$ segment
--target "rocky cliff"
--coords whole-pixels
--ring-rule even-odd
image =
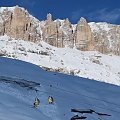
[[[40,34],[37,29],[39,26],[39,21],[33,17],[30,16],[28,12],[24,10],[24,9],[17,6],[9,8],[5,8],[3,6],[0,10],[0,35],[2,35],[6,34],[11,37],[18,39],[22,39],[35,42],[36,40],[37,42],[40,38]]]
[[[75,47],[80,50],[87,51],[96,50],[102,53],[107,54],[111,53],[116,55],[120,55],[120,26],[118,25],[114,25],[106,23],[87,23],[86,19],[81,17],[77,24],[78,25],[72,25],[69,20],[69,19],[62,20],[56,19],[58,20],[53,21],[51,13],[47,15],[47,19],[44,21],[40,21],[35,18],[28,13],[24,8],[21,8],[17,6],[14,7],[10,7],[6,8],[7,7],[1,7],[0,10],[0,36],[7,35],[13,38],[26,40],[27,41],[36,42],[38,43],[43,40],[44,41],[56,47],[63,47],[67,46],[71,47]]]

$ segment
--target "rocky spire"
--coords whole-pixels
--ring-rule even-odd
[[[52,16],[49,12],[49,14],[47,14],[47,17],[46,24],[50,24],[53,20],[52,21]]]
[[[87,22],[85,18],[81,17],[77,24],[76,29],[75,35],[75,39],[76,43],[75,43],[77,48],[81,50],[92,50],[93,49],[92,46],[92,42],[93,38],[92,40],[92,34],[91,29]]]
[[[64,26],[70,28],[71,28],[71,24],[68,18],[66,18],[64,22]]]
[[[81,17],[77,24],[77,26],[81,26],[79,25],[84,26],[88,25],[87,20],[85,18]]]

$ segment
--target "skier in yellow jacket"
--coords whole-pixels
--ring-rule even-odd
[[[49,96],[48,98],[48,102],[49,104],[53,104],[54,101],[52,96]]]
[[[37,107],[39,105],[40,101],[38,98],[35,98],[34,105],[34,107]]]

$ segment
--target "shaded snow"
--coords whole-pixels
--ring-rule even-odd
[[[0,119],[3,120],[38,120],[38,119],[45,120],[68,120],[73,116],[76,114],[71,113],[71,108],[88,109],[92,109],[98,112],[110,114],[112,116],[108,117],[105,117],[105,116],[100,119],[105,120],[118,120],[120,117],[120,103],[119,105],[120,98],[119,94],[120,88],[116,86],[86,79],[84,78],[77,77],[61,74],[59,73],[47,72],[43,70],[39,67],[32,64],[16,60],[0,57],[0,106],[1,104],[0,111]],[[40,86],[39,86],[34,87],[38,90],[37,94],[35,90],[29,89],[27,87],[23,87],[15,84],[15,82],[9,82],[1,81],[3,78],[10,81],[14,80],[14,81],[26,83],[28,80],[30,84],[31,82],[40,83]],[[39,106],[37,109],[33,109],[32,106],[35,97],[38,97],[41,101]],[[84,114],[84,116],[88,116],[86,120],[95,119],[99,119],[97,118],[101,117],[95,114]],[[54,98],[55,103],[52,105],[48,105],[47,101],[47,97],[51,94]],[[52,87],[49,86],[52,85]]]

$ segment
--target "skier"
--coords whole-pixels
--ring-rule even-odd
[[[53,104],[54,100],[52,96],[49,96],[48,98],[48,102],[49,104]]]
[[[37,107],[39,105],[40,101],[38,98],[35,98],[34,105],[34,107]]]

